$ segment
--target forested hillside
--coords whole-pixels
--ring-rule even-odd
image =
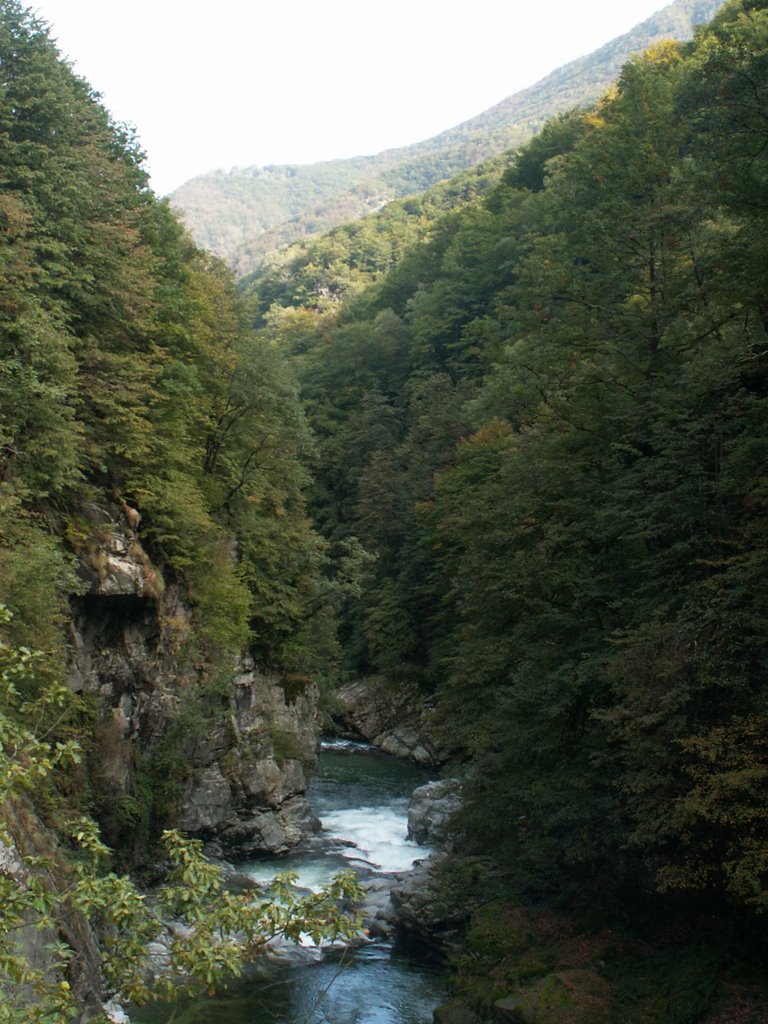
[[[110,120],[87,87],[61,63],[42,26],[11,1],[3,5],[2,45],[2,278],[0,282],[3,355],[0,388],[0,600],[15,608],[15,631],[24,642],[60,649],[57,625],[72,584],[73,555],[86,540],[87,507],[120,497],[141,509],[143,541],[170,578],[182,577],[194,594],[204,640],[201,653],[237,651],[250,638],[266,655],[279,657],[288,636],[291,646],[306,603],[316,601],[313,568],[323,556],[303,511],[301,455],[310,444],[295,390],[275,350],[251,333],[228,272],[191,243],[168,208],[150,193],[135,142]],[[238,537],[238,559],[233,558],[232,537]]]
[[[663,38],[690,39],[695,25],[709,21],[723,0],[677,0],[617,39],[553,72],[538,83],[507,98],[485,112],[422,143],[369,156],[313,164],[239,168],[202,175],[177,188],[170,198],[199,244],[223,258],[240,276],[252,272],[269,252],[294,241],[319,235],[338,225],[367,215],[394,199],[415,194],[525,142],[554,115],[575,106],[592,103],[615,80],[624,61]]]
[[[0,838],[0,918],[17,930],[36,913],[47,924],[76,889],[82,901],[52,933],[61,971],[88,962],[74,938],[98,945],[81,920],[96,918],[110,943],[114,876],[83,869],[71,833],[98,848],[92,824],[72,826],[71,815],[95,814],[124,864],[148,867],[160,831],[169,823],[251,853],[264,825],[261,801],[279,803],[262,776],[303,778],[318,729],[314,679],[370,681],[395,693],[407,681],[434,707],[464,795],[436,899],[443,922],[468,929],[453,962],[456,1003],[441,1021],[555,1024],[762,1024],[767,1019],[763,922],[768,903],[768,486],[768,0],[730,0],[691,43],[661,42],[629,61],[598,103],[551,119],[525,148],[273,258],[239,293],[227,268],[194,246],[167,205],[149,191],[137,144],[59,58],[43,24],[13,0],[0,0]],[[15,940],[0,934],[0,992],[7,1001],[31,980]],[[35,982],[69,1014],[72,996],[45,964]],[[196,964],[237,927],[231,916],[187,955]],[[28,881],[42,850],[54,875],[37,891]],[[208,875],[192,858],[177,900]],[[291,714],[310,723],[304,748],[284,726]],[[237,788],[246,816],[214,817]],[[285,820],[274,848],[282,853],[301,833]],[[14,875],[14,857],[25,836],[34,859]],[[55,871],[71,872],[86,888],[59,886]],[[281,717],[261,713],[270,685]],[[137,958],[147,935],[127,931]],[[326,934],[340,921],[334,896]]]
[[[124,999],[147,999],[152,978],[151,944],[169,939],[164,920],[194,920],[194,927],[169,942],[166,974],[151,986],[156,995],[200,982],[209,988],[277,935],[312,930],[335,937],[341,921],[338,887],[321,913],[322,899],[303,900],[285,887],[260,901],[223,892],[218,873],[174,828],[244,850],[287,849],[313,824],[306,801],[304,768],[316,758],[317,676],[333,668],[336,654],[330,612],[345,584],[325,574],[326,546],[310,524],[303,494],[312,442],[292,376],[275,346],[252,331],[229,270],[193,245],[169,207],[150,192],[136,140],[111,119],[89,87],[61,60],[44,24],[14,0],[0,0],[0,1019],[13,1022],[52,1021],[104,1018],[100,1003],[120,990]],[[141,869],[170,883],[149,905],[128,878],[109,873],[112,864]],[[94,817],[114,852],[101,845]]]
[[[462,173],[448,181],[434,186],[421,195],[388,203],[379,213],[339,227],[320,237],[295,243],[267,255],[260,269],[238,280],[238,290],[249,300],[255,324],[262,325],[275,312],[295,307],[335,312],[340,302],[358,294],[407,259],[417,244],[431,235],[444,216],[454,216],[465,205],[473,202],[499,182],[507,164],[506,157],[499,157]]]
[[[310,258],[293,297],[273,291],[267,328],[299,363],[305,407],[318,440],[313,510],[332,546],[361,545],[373,558],[361,602],[349,606],[341,628],[349,674],[414,680],[439,704],[447,732],[469,766],[461,848],[492,856],[518,898],[600,908],[599,915],[708,917],[749,932],[768,903],[766,565],[766,249],[768,6],[761,0],[732,0],[690,46],[663,42],[625,66],[617,83],[592,110],[553,121],[513,162],[498,185],[447,215],[378,282],[341,305],[316,301],[334,287]],[[700,1020],[679,1008],[653,1020]]]

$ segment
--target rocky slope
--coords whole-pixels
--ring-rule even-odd
[[[108,843],[139,856],[151,818],[161,818],[208,842],[211,852],[233,857],[284,852],[316,826],[303,795],[308,784],[307,771],[315,763],[319,724],[317,688],[312,681],[258,668],[246,658],[233,665],[229,679],[211,679],[193,656],[189,638],[195,616],[187,596],[174,584],[164,585],[160,572],[116,507],[105,507],[92,517],[92,535],[80,556],[81,574],[90,589],[72,600],[69,687],[92,697],[96,734],[88,762],[99,794],[100,814]]]
[[[440,765],[448,759],[451,752],[446,739],[440,735],[433,705],[416,685],[399,682],[395,684],[385,678],[369,678],[355,681],[344,686],[335,693],[336,706],[334,717],[341,731],[353,737],[361,737],[386,752],[424,766]]]

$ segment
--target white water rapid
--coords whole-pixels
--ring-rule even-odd
[[[145,1008],[131,1015],[137,1024],[228,1024],[431,1024],[433,1008],[445,998],[441,971],[417,950],[403,948],[387,940],[375,940],[353,950],[337,951],[312,957],[239,982],[223,995],[164,1007]],[[322,834],[288,857],[239,864],[239,870],[261,881],[288,870],[298,872],[298,885],[315,890],[343,868],[354,867],[364,883],[384,879],[389,873],[409,870],[414,860],[424,857],[430,850],[407,839],[407,807],[411,791],[428,780],[428,773],[363,745],[336,741],[325,747],[308,797],[323,826]]]

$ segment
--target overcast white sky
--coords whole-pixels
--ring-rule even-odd
[[[425,139],[484,110],[570,60],[591,51],[666,5],[665,0],[469,0],[383,0],[214,0],[198,4],[190,0],[31,0],[30,5],[50,26],[62,53],[99,93],[116,118],[134,124],[146,151],[154,189],[163,195],[194,176],[216,168],[283,163],[300,163],[372,153]]]

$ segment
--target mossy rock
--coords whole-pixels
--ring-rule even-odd
[[[536,1010],[531,1004],[527,997],[520,995],[512,995],[500,999],[495,1002],[493,1019],[496,1024],[533,1024],[537,1021]]]
[[[501,966],[501,970],[495,970],[494,975],[499,976],[503,973],[503,979],[509,983],[518,983],[528,981],[549,974],[553,968],[553,963],[538,959],[523,959],[510,962],[506,960]]]
[[[277,761],[295,760],[303,762],[307,760],[307,753],[300,740],[295,734],[287,730],[276,728],[269,730],[269,735],[272,744],[273,756]]]
[[[471,926],[467,933],[466,942],[467,947],[473,954],[498,956],[499,953],[508,955],[525,951],[533,944],[535,936],[528,917],[505,904],[494,903],[481,908],[473,917]]]
[[[434,1024],[481,1024],[481,1019],[473,1009],[468,1005],[460,1000],[453,1000],[435,1009],[433,1015],[433,1020]]]
[[[612,997],[610,984],[595,971],[568,971],[549,974],[524,990],[496,1000],[494,1004],[494,1021],[498,1024],[612,1024]]]

